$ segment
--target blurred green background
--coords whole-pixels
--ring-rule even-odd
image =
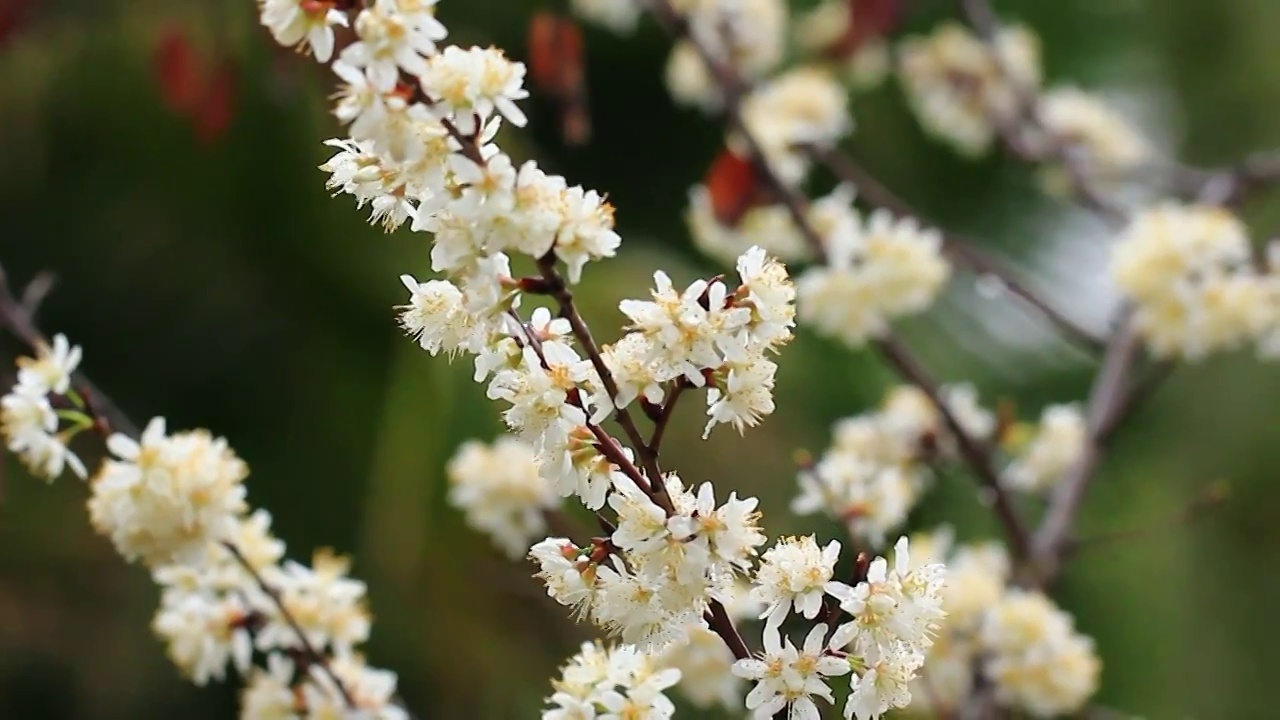
[[[500,432],[497,414],[465,366],[429,357],[400,335],[391,308],[404,299],[398,273],[427,274],[428,238],[405,231],[385,237],[344,199],[330,199],[316,166],[328,156],[319,141],[339,133],[325,106],[332,82],[321,69],[272,45],[249,1],[0,0],[0,259],[16,284],[47,268],[59,278],[40,321],[86,347],[85,370],[136,418],[165,414],[174,428],[204,426],[226,436],[252,467],[250,499],[274,513],[276,530],[300,560],[326,544],[354,555],[376,619],[369,657],[399,673],[401,693],[422,718],[521,718],[534,716],[559,664],[585,636],[542,593],[526,566],[506,563],[444,503],[443,465],[457,443]],[[1280,375],[1243,355],[1182,369],[1120,437],[1087,505],[1083,532],[1129,528],[1171,515],[1215,477],[1231,480],[1234,498],[1206,520],[1081,555],[1063,583],[1062,599],[1099,643],[1105,666],[1099,703],[1150,718],[1275,718],[1273,670],[1279,666],[1280,530],[1276,522]],[[228,718],[236,711],[230,687],[193,688],[176,676],[148,629],[156,592],[141,569],[127,566],[87,527],[81,485],[68,478],[46,488],[6,456],[0,515],[0,718]],[[1280,66],[1274,51],[1280,4],[1271,0],[1079,0],[1063,3],[1020,1],[1000,6],[1042,32],[1049,78],[1119,91],[1142,124],[1183,159],[1216,164],[1280,142]],[[650,23],[625,42],[592,30],[587,35],[594,139],[586,148],[567,148],[558,140],[555,108],[534,98],[529,131],[506,134],[505,149],[611,196],[625,242],[620,258],[588,269],[580,294],[597,334],[609,338],[619,324],[616,300],[645,293],[652,270],[661,265],[682,280],[719,271],[692,250],[681,218],[686,194],[717,150],[721,132],[697,114],[673,110],[660,83],[667,41]],[[945,226],[979,235],[1032,272],[1081,316],[1100,317],[1096,293],[1101,227],[1035,195],[1029,171],[999,158],[966,163],[922,136],[892,82],[854,101],[859,130],[851,146],[881,177]],[[697,441],[701,412],[690,402],[669,439],[667,464],[692,481],[710,479],[763,497],[767,531],[834,530],[785,513],[793,489],[792,452],[825,447],[831,421],[874,405],[893,378],[867,353],[853,354],[804,332],[782,357],[777,414],[743,440],[724,430],[707,442]],[[909,342],[946,379],[973,379],[988,402],[1012,397],[1030,419],[1044,403],[1083,398],[1092,366],[1019,312],[999,312],[961,275],[940,308],[905,328]],[[189,34],[199,55],[229,71],[230,125],[204,136],[163,103],[153,59],[162,35],[176,27]],[[542,0],[443,0],[439,12],[458,43],[494,43],[521,58],[531,12],[564,5]],[[966,539],[992,532],[964,477],[946,477],[917,515],[921,525],[950,520]],[[924,30],[952,10],[950,3],[917,0],[909,25]],[[1275,229],[1279,208],[1263,199],[1248,211],[1259,238]],[[1045,265],[1048,242],[1059,264]]]

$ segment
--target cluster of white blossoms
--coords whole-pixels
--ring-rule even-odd
[[[1077,404],[1046,406],[1037,426],[1015,426],[1009,429],[1001,444],[1011,452],[1013,459],[1005,469],[1001,479],[1002,483],[1015,490],[1034,493],[1044,492],[1059,483],[1077,462],[1085,448],[1087,431],[1086,422]]]
[[[761,84],[741,101],[742,124],[760,146],[764,160],[775,175],[787,184],[799,184],[808,174],[811,164],[805,151],[806,146],[829,147],[853,130],[853,121],[848,109],[848,94],[831,73],[820,68],[803,66],[778,75]],[[728,139],[729,146],[748,156],[745,142],[732,132]]]
[[[1125,118],[1094,95],[1073,86],[1061,86],[1046,90],[1038,100],[1038,117],[1042,136],[1032,140],[1044,146],[1038,150],[1043,154],[1052,155],[1052,143],[1058,143],[1074,155],[1084,180],[1096,186],[1112,187],[1124,171],[1134,167],[1149,157],[1151,150],[1144,136]],[[1051,165],[1043,168],[1041,177],[1046,189],[1052,194],[1067,194],[1074,182],[1063,167]]]
[[[931,304],[949,277],[950,269],[942,255],[942,237],[936,230],[921,228],[912,218],[895,218],[886,210],[877,210],[864,220],[850,209],[847,217],[834,225],[825,237],[828,261],[825,265],[810,268],[797,280],[799,320],[823,334],[838,339],[852,347],[859,347],[869,339],[884,336],[894,318],[921,312]]]
[[[1021,26],[1004,27],[998,34],[995,51],[959,23],[948,22],[935,29],[929,36],[905,38],[898,48],[898,72],[909,102],[927,132],[949,143],[966,156],[980,156],[989,150],[997,133],[997,124],[1012,119],[1018,108],[1020,88],[1036,88],[1040,85],[1041,69],[1039,40],[1032,32]]]
[[[711,112],[721,108],[724,101],[720,84],[702,57],[699,47],[719,64],[748,80],[759,79],[776,68],[785,56],[788,12],[786,0],[672,0],[671,5],[686,21],[691,38],[675,42],[668,59],[665,76],[669,91],[677,102]]]
[[[64,335],[56,335],[52,344],[39,346],[36,358],[23,357],[18,360],[17,382],[0,400],[0,432],[9,451],[16,453],[33,475],[52,481],[69,468],[82,479],[87,476],[87,469],[68,444],[76,434],[92,425],[92,420],[84,412],[84,400],[72,389],[72,376],[81,361],[82,349],[71,345]],[[66,426],[60,430],[61,418],[66,418]]]
[[[164,418],[153,418],[138,439],[117,432],[106,437],[107,456],[89,480],[89,521],[128,560],[144,564],[163,591],[152,627],[180,671],[198,685],[225,678],[230,667],[249,680],[240,717],[248,720],[286,717],[320,719],[358,712],[371,720],[404,720],[406,714],[393,701],[395,674],[366,667],[354,650],[369,637],[370,617],[364,604],[365,584],[347,577],[348,563],[321,550],[310,567],[284,559],[285,545],[270,533],[271,517],[265,510],[252,511],[245,499],[246,465],[223,440],[203,430],[168,433]],[[80,430],[105,426],[89,404],[72,388],[72,377],[82,352],[59,334],[51,347],[40,347],[37,359],[18,360],[18,385],[4,400],[4,429],[11,449],[27,458],[34,474],[53,480],[67,464],[83,475],[85,469],[65,448],[65,441]],[[55,455],[29,439],[34,430],[50,434],[51,441],[63,444],[59,460],[50,460]],[[25,421],[30,407],[42,407],[54,420]],[[342,678],[350,703],[327,674],[331,671]],[[71,422],[71,428],[53,436],[59,416]],[[321,653],[329,670],[322,669],[310,651]],[[59,410],[50,410],[50,397],[56,400]],[[251,670],[258,661],[269,670]]]
[[[1136,305],[1134,325],[1154,355],[1196,360],[1216,351],[1233,349],[1253,340],[1261,341],[1266,353],[1278,309],[1274,275],[1260,273],[1252,261],[1252,250],[1245,225],[1229,211],[1216,207],[1165,203],[1137,213],[1114,247],[1111,260],[1111,276],[1123,294]]]
[[[674,716],[675,706],[663,693],[682,679],[680,671],[657,663],[652,655],[637,650],[634,646],[623,645],[606,648],[599,643],[583,643],[579,653],[571,658],[562,669],[561,677],[552,683],[554,692],[547,702],[551,707],[542,711],[542,720],[580,720],[594,718],[602,720],[628,720],[632,718],[644,718],[648,720],[665,720]]]
[[[1039,592],[1009,587],[1010,562],[1003,548],[993,543],[953,547],[950,529],[945,528],[913,539],[917,561],[946,561],[947,583],[942,592],[942,609],[946,614],[936,639],[926,656],[926,674],[912,684],[911,710],[932,715],[951,713],[962,707],[974,691],[975,666],[982,680],[993,685],[1002,702],[1037,717],[1059,717],[1078,712],[1098,688],[1101,666],[1091,639],[1075,630],[1072,617]]]
[[[557,507],[560,496],[555,485],[541,474],[533,447],[511,436],[503,436],[490,445],[472,440],[460,446],[445,469],[450,485],[448,497],[450,503],[464,511],[467,523],[473,528],[491,537],[499,548],[512,560],[524,557],[534,539],[546,533],[544,513]],[[573,485],[565,495],[576,493],[577,487]]]
[[[668,513],[628,478],[623,477],[609,498],[609,505],[617,514],[616,528],[603,544],[581,548],[565,538],[549,538],[533,546],[529,556],[540,565],[538,574],[546,584],[549,595],[628,644],[653,652],[684,639],[691,628],[700,627],[710,601],[732,599],[736,576],[749,571],[757,548],[767,540],[759,528],[756,498],[740,499],[732,492],[722,505],[717,505],[711,483],[704,483],[695,490],[685,488],[678,477],[668,474],[664,485],[674,510]]]
[[[883,544],[887,535],[903,524],[932,477],[931,460],[955,454],[955,443],[935,406],[923,392],[912,386],[899,386],[889,393],[878,410],[838,421],[833,428],[833,442],[813,466],[802,470],[798,476],[800,494],[792,501],[791,510],[800,515],[824,513],[840,522],[849,534],[874,546]],[[980,441],[990,437],[995,429],[995,417],[978,404],[975,390],[969,385],[944,386],[940,392],[948,409],[970,436]]]
[[[844,709],[845,718],[876,719],[892,708],[904,707],[912,700],[908,686],[924,664],[924,657],[945,614],[941,609],[944,568],[939,563],[910,567],[907,538],[899,539],[893,568],[880,556],[870,563],[865,577],[853,586],[832,579],[840,544],[833,541],[823,548],[811,537],[782,539],[763,556],[752,596],[766,603],[763,651],[758,658],[740,659],[734,666],[734,672],[757,683],[745,701],[757,720],[771,717],[785,709],[794,718],[819,718],[815,697],[835,703],[827,678],[851,674],[851,692]],[[808,619],[815,619],[827,596],[833,601],[827,608],[833,618],[844,612],[853,619],[836,627],[828,622],[813,625],[799,648],[781,633],[782,622],[792,611]]]

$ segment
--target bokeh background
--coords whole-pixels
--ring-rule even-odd
[[[320,141],[339,133],[325,106],[332,82],[320,68],[272,45],[249,0],[0,0],[0,259],[15,284],[50,269],[59,282],[42,310],[41,323],[86,347],[85,369],[134,416],[167,415],[173,427],[206,426],[227,437],[252,467],[250,498],[269,510],[295,558],[323,545],[353,554],[376,618],[369,656],[399,673],[401,693],[423,718],[525,718],[536,712],[558,665],[586,635],[542,596],[527,566],[506,563],[446,505],[443,465],[460,441],[500,433],[497,414],[465,367],[429,357],[400,335],[391,308],[404,299],[397,274],[428,271],[426,237],[371,229],[346,198],[330,199],[316,166],[328,156]],[[1118,440],[1087,504],[1083,533],[1139,526],[1172,515],[1212,479],[1227,478],[1232,500],[1201,521],[1081,554],[1063,583],[1061,598],[1098,642],[1105,666],[1099,703],[1147,718],[1259,718],[1276,716],[1274,669],[1280,666],[1280,529],[1275,478],[1280,467],[1280,373],[1241,354],[1181,369]],[[141,568],[127,566],[87,526],[81,484],[67,478],[47,488],[6,456],[0,510],[0,719],[233,718],[236,698],[230,687],[195,688],[179,679],[147,628],[157,595]],[[1048,77],[1106,91],[1170,153],[1208,165],[1280,143],[1279,3],[1268,0],[1076,0],[1059,3],[1020,1],[998,5],[1043,34]],[[667,41],[648,23],[627,41],[588,31],[589,87],[595,134],[589,146],[568,148],[558,138],[556,108],[534,98],[529,130],[506,135],[504,148],[611,196],[625,242],[619,259],[590,268],[579,295],[598,334],[609,337],[620,322],[616,300],[645,293],[650,272],[659,265],[685,280],[719,271],[693,251],[682,218],[686,194],[717,150],[722,132],[698,114],[673,109],[660,82]],[[981,236],[1084,322],[1101,323],[1110,300],[1100,276],[1104,229],[1068,208],[1037,197],[1028,170],[1000,157],[967,163],[921,135],[892,82],[855,100],[859,128],[849,147],[882,178],[941,224]],[[793,451],[825,447],[831,421],[871,407],[893,380],[875,359],[804,334],[783,355],[777,414],[743,440],[725,430],[703,443],[695,404],[683,408],[665,453],[684,476],[761,495],[769,533],[836,530],[784,512],[794,486]],[[1012,398],[1029,418],[1047,403],[1083,398],[1092,362],[1055,341],[1038,320],[976,291],[962,275],[937,309],[905,328],[907,339],[944,379],[972,379],[987,401]],[[495,43],[522,58],[529,16],[552,0],[444,0],[439,11],[458,43]],[[994,531],[964,477],[943,477],[915,519],[922,528],[945,519],[969,539]],[[172,111],[158,52],[175,33],[188,40],[209,89],[195,118]],[[916,0],[908,26],[921,31],[952,11],[951,2]],[[1247,211],[1259,239],[1275,230],[1280,208],[1263,197]]]

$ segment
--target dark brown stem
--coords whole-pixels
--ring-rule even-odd
[[[743,639],[723,605],[718,600],[711,600],[707,617],[707,621],[711,628],[715,632],[722,638],[733,654],[737,660],[750,658],[751,654]]]
[[[686,386],[683,381],[676,381],[665,399],[660,412],[655,423],[653,433],[648,444],[648,448],[655,456],[659,454],[663,438],[672,418],[676,404]]]
[[[1091,332],[1074,322],[1019,280],[1011,270],[981,251],[972,240],[942,230],[943,249],[953,261],[975,273],[996,276],[1009,292],[1039,312],[1066,337],[1092,352],[1100,351],[1105,344]],[[876,207],[887,210],[899,217],[913,218],[925,226],[937,227],[882,183],[850,156],[835,149],[809,146],[805,150],[816,161],[824,165],[841,179],[855,186],[858,196]]]

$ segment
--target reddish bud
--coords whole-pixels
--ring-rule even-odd
[[[869,40],[886,36],[897,27],[902,17],[905,0],[848,0],[850,23],[843,36],[828,49],[827,54],[835,58],[845,58],[851,56]]]
[[[587,109],[585,83],[585,43],[581,29],[573,20],[550,12],[539,12],[531,19],[528,38],[528,66],[531,83],[546,95],[554,98],[561,105],[563,138],[567,144],[583,144],[590,136],[590,119]]]
[[[218,140],[225,134],[231,123],[235,108],[235,74],[233,65],[228,61],[223,61],[213,72],[208,79],[199,103],[194,112],[193,120],[197,137],[203,142],[208,143]]]

